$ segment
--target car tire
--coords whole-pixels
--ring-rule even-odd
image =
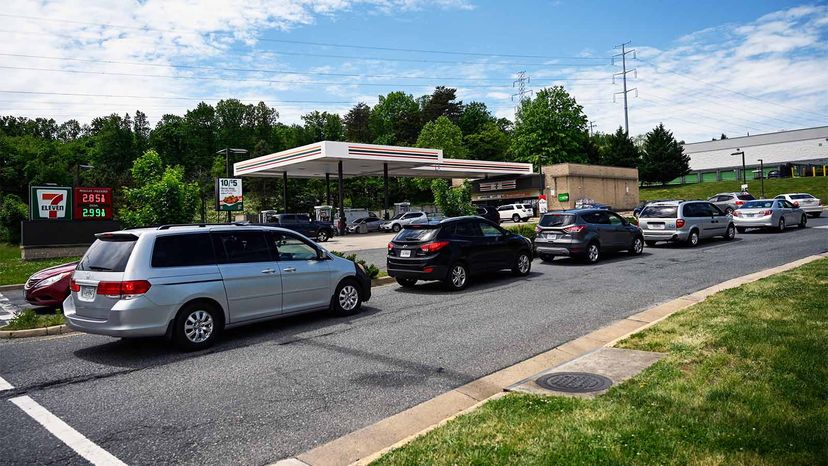
[[[550,254],[539,254],[538,257],[544,262],[551,262],[554,260],[555,256]]]
[[[398,233],[401,229],[401,227],[399,224],[395,224],[391,226],[393,227],[391,228],[394,233]]]
[[[416,284],[418,280],[413,278],[403,278],[399,277],[395,279],[399,285],[405,288],[413,288]]]
[[[695,247],[698,245],[699,241],[699,235],[698,231],[694,229],[693,231],[692,229],[685,244],[689,247]]]
[[[205,349],[213,345],[223,329],[223,316],[216,306],[205,301],[196,301],[185,305],[179,311],[174,322],[172,338],[176,346],[184,351],[196,351]]]
[[[644,244],[643,237],[637,236],[633,239],[633,243],[628,251],[630,255],[636,256],[643,254]]]
[[[454,263],[449,269],[448,274],[444,282],[445,286],[451,291],[460,291],[466,288],[470,281],[469,271],[466,265],[462,263]]]
[[[727,227],[725,235],[723,235],[723,239],[730,241],[734,239],[736,235],[736,231],[735,226],[731,224]]]
[[[586,251],[583,257],[584,262],[588,264],[594,264],[600,261],[601,256],[601,252],[600,247],[598,243],[593,241],[587,245]]]
[[[521,251],[515,259],[515,263],[512,269],[512,273],[517,276],[525,276],[529,274],[531,270],[532,259],[529,253],[525,251]]]
[[[776,228],[776,231],[780,233],[784,231],[786,227],[786,223],[785,222],[784,217],[780,217],[780,219]]]
[[[328,232],[324,230],[320,230],[317,234],[317,241],[320,242],[324,242],[328,241],[329,237],[329,236]]]
[[[738,233],[742,234],[746,232],[747,228],[743,227],[738,227],[736,228]]]
[[[514,223],[519,223],[521,219],[519,215],[518,214],[514,214],[512,217],[513,224]]]
[[[800,223],[798,225],[799,228],[806,228],[807,224],[807,217],[804,213],[801,217]]]
[[[645,243],[647,246],[648,247],[655,247],[657,243],[657,241],[651,240],[646,240]]]
[[[337,316],[349,316],[359,312],[362,304],[362,291],[358,282],[352,278],[346,278],[339,283],[331,300],[331,304],[330,308],[333,314]]]

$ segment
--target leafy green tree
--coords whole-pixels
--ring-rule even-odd
[[[532,163],[536,168],[549,164],[565,162],[585,162],[583,150],[584,140],[587,136],[587,119],[581,106],[559,85],[539,91],[534,99],[524,99],[517,110],[514,132],[512,140],[512,151],[519,160]]]
[[[91,177],[93,182],[102,186],[117,186],[127,184],[129,168],[137,156],[131,118],[127,114],[123,117],[114,114],[106,117],[94,118],[91,124],[91,138],[92,146],[90,152],[90,161],[93,166]]]
[[[0,198],[0,242],[5,242],[13,244],[19,244],[21,237],[21,222],[28,219],[28,208],[18,195],[9,194]]]
[[[120,220],[127,227],[146,226],[173,223],[189,223],[195,218],[199,197],[199,188],[196,182],[186,182],[182,168],[165,166],[157,152],[149,150],[135,161],[130,172],[138,188],[124,188],[124,205],[119,211]]]
[[[344,137],[345,130],[339,115],[333,113],[314,111],[301,116],[305,124],[304,128],[306,136],[311,139],[311,142],[328,141],[341,141]]]
[[[369,106],[362,101],[352,107],[343,119],[345,128],[345,140],[358,143],[371,143],[374,139],[370,127],[370,122],[371,110]]]
[[[647,133],[641,163],[639,169],[639,178],[645,182],[659,182],[663,185],[676,178],[686,175],[690,172],[689,162],[691,158],[684,153],[682,145],[676,141],[672,133],[660,124]]]
[[[471,185],[467,180],[460,187],[451,187],[448,181],[444,179],[436,179],[431,182],[431,187],[434,194],[434,201],[439,210],[447,217],[454,217],[474,214],[475,209],[471,202]]]
[[[416,147],[442,149],[443,155],[448,158],[464,158],[468,155],[468,151],[463,143],[463,139],[462,132],[458,126],[453,123],[445,116],[440,116],[434,121],[426,123],[421,131],[416,143]]]
[[[379,96],[379,101],[372,110],[369,122],[369,126],[375,138],[374,142],[379,144],[398,145],[412,145],[416,140],[421,128],[419,106],[411,95],[400,91],[392,92],[385,96]]]
[[[495,123],[496,119],[490,113],[485,103],[473,101],[464,106],[463,110],[459,117],[457,124],[461,129],[464,135],[469,135],[479,133],[483,131],[485,126],[491,123]]]
[[[625,167],[635,168],[639,166],[641,159],[641,153],[635,145],[633,141],[620,126],[615,133],[608,136],[601,155],[601,163],[608,166]]]
[[[501,129],[494,121],[486,122],[476,133],[469,134],[464,137],[464,141],[470,155],[473,159],[496,161],[506,161],[510,158],[508,153],[510,144],[509,135]]]
[[[164,162],[169,165],[182,165],[190,174],[193,167],[189,166],[193,154],[190,153],[187,136],[188,130],[185,118],[175,115],[165,114],[157,124],[155,128],[149,136],[149,143],[152,148],[158,152]]]
[[[456,89],[450,88],[443,86],[437,86],[434,92],[429,96],[423,96],[420,100],[423,124],[433,121],[442,116],[447,117],[452,123],[457,123],[463,111],[463,105],[462,101],[456,102]]]

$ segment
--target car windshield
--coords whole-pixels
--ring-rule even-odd
[[[765,209],[773,207],[774,201],[772,200],[766,200],[768,201],[762,200],[764,201],[750,201],[741,206],[740,209],[746,209],[765,208]]]
[[[394,239],[394,241],[407,242],[412,242],[427,241],[433,238],[437,232],[437,228],[405,228],[400,231]]]
[[[89,271],[123,272],[137,240],[135,235],[97,239],[89,248],[80,262],[77,267],[78,270]]]
[[[792,199],[812,199],[815,197],[809,194],[794,194],[789,196]]]
[[[643,209],[640,215],[641,218],[677,218],[677,206],[653,205],[649,205]]]
[[[547,214],[542,217],[539,223],[539,226],[544,227],[557,227],[567,225],[574,223],[575,219],[575,215],[565,214]]]
[[[746,201],[749,200],[756,200],[754,199],[756,198],[749,194],[741,194],[736,197],[740,200]]]

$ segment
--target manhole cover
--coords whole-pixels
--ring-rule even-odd
[[[604,390],[610,387],[613,382],[609,378],[596,374],[581,372],[559,372],[545,375],[537,379],[536,383],[543,388],[554,391],[570,393],[589,393]]]

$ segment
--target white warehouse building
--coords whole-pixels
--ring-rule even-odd
[[[690,155],[690,169],[693,171],[682,180],[676,180],[672,183],[690,183],[723,180],[736,180],[741,178],[742,160],[740,155],[731,155],[735,152],[744,151],[748,180],[759,176],[760,159],[762,159],[766,173],[792,163],[798,175],[811,175],[814,167],[817,167],[817,176],[823,176],[823,166],[828,165],[828,126],[817,127],[709,141],[683,144],[685,154]],[[781,176],[792,176],[789,171]]]

